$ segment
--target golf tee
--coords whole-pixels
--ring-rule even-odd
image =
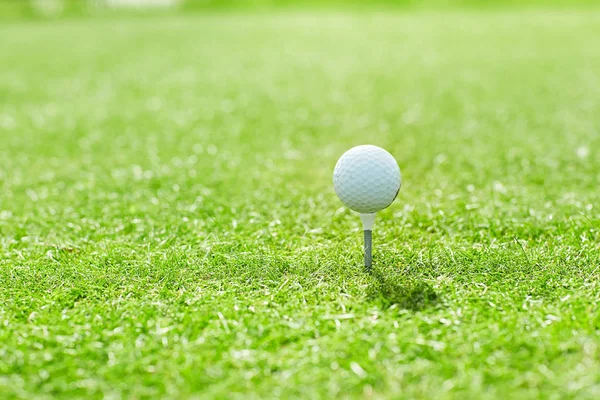
[[[372,261],[372,231],[376,214],[374,213],[362,214],[361,212],[360,217],[363,224],[364,236],[364,263],[367,271],[371,271]]]

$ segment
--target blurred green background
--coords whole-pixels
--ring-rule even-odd
[[[537,8],[541,7],[564,8],[599,6],[600,2],[596,0],[0,0],[0,18],[8,19],[70,17],[77,16],[95,16],[123,12],[203,12],[215,10],[259,10],[297,8],[353,9],[368,8],[397,9],[441,9],[468,8],[479,9],[504,7]]]

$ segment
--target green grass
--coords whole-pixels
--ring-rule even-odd
[[[516,9],[531,9],[548,8],[570,10],[599,9],[597,0],[367,0],[205,0],[179,0],[170,7],[112,7],[108,0],[0,0],[0,21],[12,20],[61,19],[66,18],[97,17],[111,18],[116,15],[144,16],[155,15],[233,11],[233,10],[251,12],[272,10],[301,11],[310,11],[343,10],[357,12],[374,10],[396,12],[415,10],[494,10],[511,8]],[[50,6],[40,7],[45,2],[51,2],[55,7]],[[131,4],[131,0],[120,0],[123,4]],[[150,4],[157,0],[145,0]],[[119,0],[109,0],[116,4]],[[136,0],[143,5],[143,0]]]
[[[3,398],[242,398],[275,397],[332,398],[598,398],[600,391],[599,239],[600,108],[600,12],[528,12],[363,14],[309,13],[232,14],[10,23],[0,26],[0,270],[0,392]],[[331,173],[336,160],[347,148],[364,142],[384,146],[398,159],[405,180],[399,199],[376,220],[373,276],[362,271],[360,219],[342,207],[332,190]]]

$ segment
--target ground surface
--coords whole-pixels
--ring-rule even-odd
[[[0,339],[0,391],[5,398],[82,397],[286,397],[571,398],[600,397],[599,231],[600,127],[600,12],[519,12],[371,14],[281,13],[270,15],[232,14],[10,23],[0,27]],[[405,179],[399,200],[377,217],[374,276],[362,272],[360,220],[342,207],[332,190],[331,173],[337,157],[351,146],[366,143],[381,145],[397,156]]]

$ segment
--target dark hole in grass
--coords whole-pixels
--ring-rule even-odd
[[[394,305],[407,310],[417,311],[437,304],[439,300],[439,296],[431,286],[425,282],[412,280],[403,277],[391,275],[387,276],[380,271],[374,268],[370,273],[374,279],[367,292],[369,300],[376,302],[383,308],[388,308]]]

